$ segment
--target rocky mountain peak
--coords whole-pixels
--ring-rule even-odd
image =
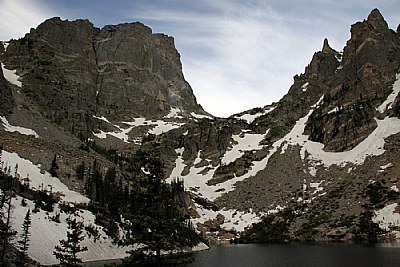
[[[64,20],[57,17],[47,20],[18,40],[12,40],[0,59],[10,69],[15,69],[22,80],[22,90],[39,108],[44,116],[52,119],[52,121],[77,134],[90,135],[97,126],[92,116],[104,116],[113,121],[125,121],[135,117],[157,118],[167,115],[172,107],[177,108],[185,115],[194,112],[198,114],[207,114],[197,102],[190,86],[184,78],[179,54],[175,47],[173,38],[163,34],[153,34],[150,28],[139,22],[105,26],[101,29],[97,28],[89,21],[80,19],[73,21]]]
[[[383,30],[388,29],[388,25],[384,18],[380,12],[377,8],[376,8],[372,10],[367,19],[367,22],[371,25],[377,30]]]
[[[359,143],[375,129],[376,125],[374,118],[377,108],[392,90],[391,88],[400,65],[400,41],[396,33],[389,29],[379,10],[374,9],[365,21],[354,23],[351,28],[351,38],[345,46],[342,59],[333,79],[324,84],[329,88],[325,94],[325,102],[312,115],[307,129],[311,130],[310,135],[311,139],[325,144],[325,149],[335,151],[341,151],[350,149]]]
[[[367,19],[362,22],[357,22],[351,26],[351,38],[347,44],[347,50],[351,49],[358,53],[363,49],[365,45],[369,47],[378,41],[385,40],[390,41],[391,38],[393,38],[392,33],[389,29],[387,23],[381,14],[378,9],[374,9],[370,14]],[[345,50],[344,52],[350,53]]]

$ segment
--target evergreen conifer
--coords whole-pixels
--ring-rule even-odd
[[[127,222],[125,228],[127,235],[121,244],[126,245],[142,244],[144,246],[139,250],[132,250],[129,257],[125,261],[125,265],[146,261],[144,266],[161,266],[161,252],[169,252],[176,249],[192,247],[201,241],[199,237],[195,232],[190,221],[179,208],[174,198],[174,193],[170,185],[166,184],[164,180],[164,174],[162,161],[159,158],[151,157],[148,161],[142,182],[140,189],[132,193],[131,198],[133,198],[131,214],[126,214]]]
[[[84,228],[83,222],[77,220],[78,215],[74,213],[73,218],[69,217],[67,219],[68,227],[69,231],[67,233],[67,240],[60,240],[60,245],[55,246],[55,249],[53,253],[60,262],[60,266],[79,266],[82,261],[78,256],[79,253],[89,250],[85,246],[81,246],[80,243],[84,238],[83,230]]]
[[[30,209],[28,209],[22,226],[22,231],[20,236],[21,240],[18,241],[18,247],[19,253],[17,261],[17,265],[20,266],[24,267],[26,263],[27,256],[27,252],[29,247],[29,243],[31,234],[29,228],[30,230],[31,222],[31,214]]]

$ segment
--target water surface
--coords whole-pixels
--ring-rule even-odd
[[[254,267],[263,266],[294,266],[298,267],[303,266],[341,266],[339,267],[352,266],[374,267],[383,266],[400,266],[400,243],[389,243],[372,245],[352,244],[344,244],[341,243],[337,244],[251,244],[227,245],[213,246],[209,251],[199,252],[194,254],[195,260],[189,267],[210,267],[214,266],[223,267],[239,267],[250,266]]]

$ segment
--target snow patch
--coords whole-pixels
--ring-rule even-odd
[[[242,132],[241,134],[232,136],[233,140],[237,143],[231,149],[227,151],[221,160],[222,164],[228,164],[243,156],[245,151],[259,150],[263,148],[265,146],[260,145],[260,143],[268,133],[270,129],[268,129],[265,134],[251,134]]]
[[[377,128],[365,139],[354,148],[352,150],[341,152],[327,152],[323,150],[324,146],[323,144],[311,141],[306,138],[309,136],[302,135],[296,140],[292,140],[292,142],[297,141],[298,144],[304,143],[304,144],[301,150],[301,154],[303,161],[307,151],[309,154],[308,159],[317,165],[321,165],[328,167],[332,165],[336,165],[344,167],[347,163],[352,163],[356,165],[360,165],[364,163],[365,159],[369,156],[377,156],[382,154],[385,152],[384,147],[384,139],[396,133],[400,132],[400,119],[387,117],[382,120],[375,119],[377,123]]]
[[[182,119],[183,117],[179,114],[182,114],[182,110],[180,108],[176,107],[171,107],[170,113],[163,117],[166,118],[177,118]]]
[[[393,85],[393,90],[392,92],[387,98],[377,109],[380,113],[383,113],[388,110],[392,108],[393,103],[398,95],[400,91],[400,73],[396,74],[396,80]]]
[[[381,166],[380,167],[381,170],[385,170],[394,166],[393,165],[392,163],[388,163],[388,164]]]
[[[339,111],[339,109],[340,108],[336,107],[334,108],[327,113],[330,114],[335,113]]]
[[[157,120],[154,128],[150,129],[149,132],[150,134],[159,135],[160,135],[174,129],[180,128],[185,123],[170,122],[166,122],[161,120]]]
[[[109,123],[110,123],[108,119],[104,117],[105,116],[100,117],[93,115],[93,118],[104,121],[104,122]]]
[[[279,205],[277,205],[274,209],[268,210],[267,213],[268,215],[275,214],[285,209],[286,208]]]
[[[247,113],[240,116],[235,116],[235,118],[245,120],[248,124],[252,123],[255,119],[261,116],[269,113],[275,109],[275,107],[269,107],[269,108],[262,111],[263,112],[254,113],[256,114],[251,114]]]
[[[323,191],[325,189],[321,186],[324,181],[323,179],[322,181],[318,182],[310,183],[310,188],[313,188],[314,190],[315,191],[311,194],[316,194]]]
[[[126,143],[130,143],[128,134],[132,131],[134,127],[145,126],[154,126],[148,132],[149,134],[160,135],[174,129],[181,127],[184,123],[171,122],[160,120],[155,121],[147,120],[144,118],[134,118],[133,122],[123,122],[121,123],[127,125],[131,127],[124,128],[116,124],[112,126],[117,127],[119,131],[107,132],[100,130],[100,133],[94,133],[92,134],[98,138],[103,139],[107,138],[107,135],[113,136],[125,142]],[[109,122],[105,117],[94,117],[104,121]]]
[[[53,193],[60,192],[62,196],[61,195],[61,199],[66,202],[77,203],[89,203],[89,199],[77,192],[71,190],[57,178],[53,177],[46,171],[42,171],[38,165],[34,165],[31,161],[21,158],[17,153],[13,153],[3,150],[2,153],[2,168],[10,168],[10,174],[17,173],[21,180],[25,178],[29,179],[30,188],[36,190],[42,187],[51,189]]]
[[[7,41],[2,41],[3,47],[4,45],[4,49],[6,52],[9,45],[9,42]]]
[[[256,214],[251,210],[247,211],[240,211],[229,209],[224,209],[216,211],[205,209],[201,205],[196,204],[196,209],[200,216],[200,218],[191,219],[194,225],[198,223],[204,224],[203,223],[208,220],[214,220],[219,213],[225,217],[224,222],[219,226],[223,229],[228,231],[233,230],[239,231],[239,232],[243,231],[248,227],[255,223],[261,222],[263,214]]]
[[[193,112],[191,112],[190,115],[195,118],[200,119],[206,118],[207,119],[213,120],[214,118],[210,116],[205,115],[197,114]]]
[[[11,83],[19,87],[22,87],[22,83],[19,80],[20,78],[21,77],[16,74],[16,70],[10,70],[6,68],[5,69],[4,63],[3,65],[1,61],[0,63],[5,79],[9,81]]]
[[[236,182],[242,181],[257,174],[261,170],[265,169],[269,159],[277,150],[277,146],[275,146],[266,157],[259,161],[254,161],[248,172],[241,176],[237,176],[224,182],[213,185],[208,185],[207,182],[212,179],[217,167],[210,164],[208,166],[198,167],[192,166],[189,170],[189,174],[179,177],[183,178],[185,186],[188,190],[193,192],[197,194],[210,200],[214,200],[219,197],[223,194],[234,190]],[[181,170],[183,170],[186,166],[183,161],[182,157],[178,156],[178,157],[175,163],[176,165],[172,172],[175,176]],[[195,162],[200,161],[199,154]],[[183,154],[183,149],[179,151]],[[172,176],[170,176],[169,181]]]
[[[397,203],[393,203],[388,205],[381,209],[377,211],[375,211],[375,215],[372,219],[372,221],[378,224],[380,228],[385,230],[389,230],[393,227],[399,227],[400,225],[400,215],[397,211],[396,213],[396,208],[398,205]]]
[[[100,133],[93,133],[94,135],[95,136],[101,139],[103,139],[107,138],[107,135],[113,136],[125,142],[126,143],[131,143],[127,140],[129,139],[128,133],[134,128],[132,127],[126,128],[124,129],[117,125],[113,125],[119,129],[119,131],[109,132],[105,132],[102,130],[100,130]]]
[[[167,182],[171,182],[172,179],[180,178],[185,166],[182,156],[184,151],[184,148],[177,148],[179,149],[175,149],[175,151],[178,156],[176,160],[175,161],[175,166],[176,166],[172,171],[170,175],[170,178],[167,179]]]
[[[39,138],[39,136],[35,131],[31,129],[18,126],[14,126],[10,124],[6,118],[2,116],[0,116],[0,119],[1,121],[5,131],[10,132],[19,132],[20,134],[27,135],[32,135],[36,137],[34,138]]]
[[[304,83],[301,87],[302,91],[305,92],[307,91],[309,84],[309,82]]]

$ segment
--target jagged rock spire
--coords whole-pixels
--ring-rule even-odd
[[[330,46],[327,38],[325,38],[324,41],[322,51],[324,53],[331,53],[335,54],[338,52],[336,51],[332,48]]]
[[[377,10],[376,8],[372,10],[367,19],[367,22],[371,24],[375,29],[386,29],[388,28],[388,24],[387,23],[378,9]]]

